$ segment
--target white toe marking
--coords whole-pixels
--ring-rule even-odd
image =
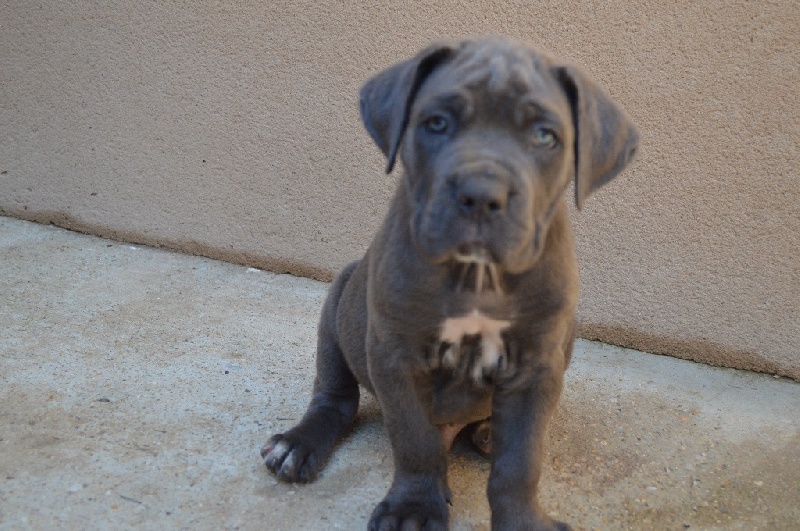
[[[280,459],[291,449],[286,441],[280,441],[271,449],[270,455],[274,455],[276,459]]]
[[[293,473],[295,468],[295,458],[296,454],[292,451],[286,458],[283,462],[281,466],[281,470],[286,473]]]

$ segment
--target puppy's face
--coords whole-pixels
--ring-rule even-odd
[[[518,274],[532,267],[543,250],[548,228],[567,183],[574,178],[576,204],[580,209],[586,198],[617,175],[633,158],[639,142],[639,133],[621,109],[577,68],[554,60],[510,39],[493,38],[433,44],[412,58],[393,65],[370,79],[360,91],[360,108],[365,127],[387,158],[387,172],[391,170],[399,153],[406,169],[408,200],[411,207],[411,234],[418,251],[433,263],[478,263],[494,277],[499,270]]]
[[[506,41],[466,43],[447,61],[438,66],[422,83],[410,109],[401,154],[409,183],[409,199],[413,204],[412,235],[419,250],[433,263],[466,262],[484,262],[511,273],[520,273],[532,267],[542,250],[546,231],[562,195],[574,174],[574,132],[569,101],[546,58]]]

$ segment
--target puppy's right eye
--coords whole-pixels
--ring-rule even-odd
[[[433,134],[443,134],[447,131],[449,127],[449,123],[447,119],[443,116],[439,115],[434,115],[424,121],[424,126],[427,131]]]

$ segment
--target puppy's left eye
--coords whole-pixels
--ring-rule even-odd
[[[435,115],[425,120],[424,125],[425,129],[429,132],[435,134],[442,134],[448,131],[449,125],[448,119],[443,116],[439,115]]]
[[[543,148],[554,148],[558,141],[556,133],[551,129],[545,126],[536,126],[533,132],[533,135],[531,140],[534,147]]]

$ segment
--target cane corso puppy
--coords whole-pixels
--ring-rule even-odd
[[[632,160],[638,144],[638,131],[619,107],[578,69],[504,37],[438,43],[374,76],[360,91],[361,116],[367,131],[386,157],[388,173],[399,156],[404,172],[386,218],[363,258],[345,267],[333,284],[323,309],[318,334],[317,370],[311,402],[301,422],[287,432],[272,436],[261,451],[267,467],[285,482],[309,482],[317,476],[337,441],[350,429],[357,411],[360,385],[378,398],[391,442],[394,460],[394,478],[388,493],[372,512],[370,530],[446,529],[448,520],[447,452],[456,432],[468,426],[479,446],[492,456],[488,490],[493,530],[568,529],[567,525],[551,520],[536,501],[547,425],[557,403],[573,346],[578,285],[576,258],[564,192],[572,182],[579,209],[590,194],[618,174]]]

